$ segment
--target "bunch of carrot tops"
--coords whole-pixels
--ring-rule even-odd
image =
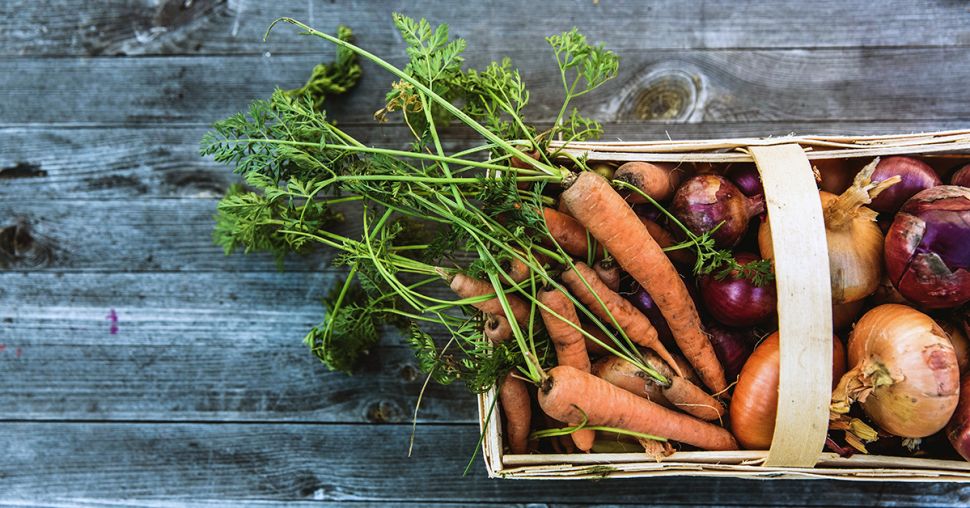
[[[399,68],[353,44],[351,30],[341,27],[335,37],[288,18],[278,19],[337,46],[335,62],[316,66],[306,87],[292,91],[276,90],[269,100],[254,101],[248,112],[219,121],[203,140],[203,152],[242,175],[245,184],[233,186],[218,207],[215,240],[227,250],[270,251],[279,257],[323,247],[337,251],[333,263],[348,273],[325,298],[326,318],[305,336],[311,351],[332,369],[350,372],[361,355],[375,346],[385,325],[395,325],[406,335],[428,379],[444,384],[460,380],[477,393],[497,385],[507,444],[514,454],[538,447],[589,451],[607,441],[633,440],[659,456],[670,452],[668,440],[707,450],[734,450],[739,444],[725,426],[728,381],[717,344],[707,332],[686,279],[699,278],[713,285],[743,281],[757,292],[773,285],[770,261],[738,257],[731,250],[739,240],[722,240],[736,228],[726,219],[710,224],[696,224],[698,205],[682,183],[691,167],[631,162],[618,168],[574,157],[561,148],[602,135],[601,124],[570,108],[573,100],[596,89],[617,75],[618,57],[574,30],[547,38],[561,78],[564,100],[552,125],[542,129],[526,122],[529,91],[508,58],[479,70],[463,68],[464,40],[449,38],[447,27],[396,15],[393,19],[407,46],[408,63]],[[323,111],[326,98],[352,88],[361,74],[360,57],[395,76],[376,118],[400,118],[414,137],[409,149],[371,147],[342,130]],[[457,125],[476,133],[476,145],[449,152],[447,134]],[[352,235],[340,221],[354,208],[359,216]],[[751,219],[760,213],[750,201],[739,202]],[[454,296],[441,296],[445,284]]]

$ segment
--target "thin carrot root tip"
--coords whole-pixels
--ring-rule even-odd
[[[528,440],[531,423],[531,402],[525,382],[509,374],[504,378],[499,391],[499,402],[506,421],[505,433],[511,453],[516,454],[523,454],[528,453]]]

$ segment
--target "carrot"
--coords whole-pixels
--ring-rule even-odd
[[[570,255],[578,257],[585,257],[588,255],[589,243],[589,238],[585,229],[578,221],[566,214],[557,211],[551,208],[545,207],[542,211],[550,235],[561,248]]]
[[[696,307],[677,271],[643,224],[623,199],[603,177],[590,172],[583,172],[561,195],[573,215],[611,254],[624,271],[631,275],[654,299],[666,320],[679,347],[707,386],[716,392],[724,391],[727,386],[723,369],[718,361],[713,348],[703,331]]]
[[[709,450],[737,450],[737,444],[732,435],[726,430],[688,415],[668,409],[628,392],[592,375],[569,366],[558,366],[549,370],[538,392],[540,408],[554,418],[565,421],[581,421],[585,414],[588,425],[607,426],[663,437]]]
[[[583,333],[571,325],[580,326],[579,319],[574,305],[562,291],[556,290],[542,290],[538,296],[538,301],[550,309],[540,308],[540,314],[547,331],[555,347],[558,364],[571,366],[586,372],[590,372],[590,361],[586,351]],[[571,434],[573,441],[580,450],[589,451],[592,447],[595,440],[595,430],[582,429]],[[580,420],[566,422],[571,425],[577,425]]]
[[[708,421],[720,420],[726,411],[723,404],[683,377],[673,375],[670,379],[670,385],[663,389],[664,396],[677,408],[700,419]]]
[[[657,223],[649,219],[643,217],[639,217],[641,221],[647,229],[650,235],[657,243],[662,248],[666,248],[678,243],[672,234],[666,229]],[[691,249],[677,249],[679,250],[665,251],[666,255],[673,261],[679,265],[684,266],[689,266],[694,264],[694,256]]]
[[[611,355],[600,359],[592,365],[591,372],[595,376],[605,380],[613,385],[668,408],[674,408],[663,394],[662,387],[638,367],[624,359]]]
[[[500,403],[506,422],[505,433],[512,454],[524,454],[528,452],[528,440],[531,423],[531,402],[525,382],[518,378],[514,377],[510,373],[505,378],[501,385],[499,393]]]
[[[626,182],[636,187],[657,201],[665,201],[671,198],[680,182],[681,174],[674,164],[661,162],[653,163],[635,161],[625,163],[618,168],[614,174],[614,179]],[[638,194],[631,192],[625,199],[631,203],[644,203],[648,201]]]
[[[723,416],[725,409],[721,403],[706,393],[685,377],[678,376],[656,355],[649,352],[644,355],[647,362],[670,381],[669,386],[664,386],[648,376],[641,370],[630,362],[614,356],[607,357],[593,364],[592,373],[616,386],[668,408],[679,409],[698,418],[709,421],[718,420]]]
[[[580,262],[575,264],[575,269],[564,272],[562,278],[573,294],[595,314],[606,323],[612,323],[611,314],[617,324],[634,343],[653,349],[670,365],[680,373],[672,356],[659,340],[657,332],[648,319],[628,301],[615,292],[611,290],[600,280],[595,271],[585,264]],[[597,300],[597,296],[602,301],[604,306]]]
[[[586,348],[588,353],[595,356],[601,356],[607,354],[608,352],[603,346],[584,336]],[[586,332],[595,337],[601,342],[607,345],[611,340],[604,332],[597,327],[590,325],[584,324],[583,328]]]
[[[495,288],[488,282],[459,273],[450,280],[450,287],[460,298],[465,299],[495,294]],[[528,305],[516,295],[506,295],[510,309],[518,323],[523,323],[527,322],[530,312]],[[485,313],[508,318],[497,296],[471,305]]]
[[[486,318],[484,329],[484,335],[493,343],[498,343],[503,342],[509,339],[513,336],[511,325],[505,317],[493,314],[488,314]]]
[[[560,200],[557,202],[557,206],[556,210],[561,213],[568,215],[569,215],[568,209],[566,207],[564,201]]]
[[[516,258],[508,258],[502,262],[502,267],[512,280],[512,282],[518,283],[527,279],[531,273],[531,271],[526,263]],[[503,283],[509,282],[504,277],[500,277]]]
[[[606,286],[611,290],[615,292],[619,292],[620,284],[621,270],[613,261],[601,260],[594,264],[593,269]]]

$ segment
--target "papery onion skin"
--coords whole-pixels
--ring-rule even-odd
[[[966,460],[970,461],[970,375],[963,377],[960,388],[959,402],[946,428],[946,434],[948,439],[956,451]]]
[[[739,444],[745,449],[764,450],[770,448],[777,411],[780,359],[779,342],[779,333],[775,332],[758,345],[743,367],[730,404],[731,429]],[[838,337],[833,337],[833,382],[839,379],[845,371],[845,351]]]
[[[735,164],[730,166],[725,173],[725,176],[744,194],[749,197],[760,196],[764,194],[764,189],[757,168],[752,164],[742,163],[744,164]]]
[[[910,198],[919,192],[942,184],[941,180],[935,171],[927,164],[919,159],[903,156],[896,156],[883,159],[878,163],[872,176],[872,182],[879,182],[896,175],[901,176],[901,181],[889,188],[873,199],[869,206],[873,210],[882,213],[895,213]]]
[[[811,161],[812,166],[817,169],[820,178],[819,185],[819,189],[834,194],[839,194],[845,191],[852,183],[858,168],[845,159],[816,159]]]
[[[966,187],[970,187],[970,164],[967,164],[952,174],[950,178],[950,184],[960,186]]]
[[[970,188],[950,185],[944,185],[925,190],[914,196],[905,204],[896,216],[885,241],[886,270],[894,285],[905,298],[925,308],[932,309],[959,307],[970,300]]]
[[[876,223],[865,216],[854,219],[846,229],[834,229],[826,227],[827,250],[829,254],[830,279],[833,303],[838,304],[860,300],[873,293],[878,287],[882,274],[883,252],[883,234]],[[760,225],[758,240],[761,255],[766,259],[773,259],[773,249],[770,225],[767,220]],[[827,192],[819,191],[823,209],[833,203],[839,197]],[[869,210],[873,217],[875,213]]]
[[[715,175],[698,175],[689,179],[676,190],[671,206],[671,212],[692,232],[699,235],[717,228],[711,235],[718,247],[725,248],[735,246],[747,230],[750,219],[764,211],[764,203],[762,195],[751,199],[744,195],[736,186],[723,176]]]
[[[893,284],[905,298],[927,309],[938,309],[956,307],[970,301],[970,188],[953,185],[942,185],[921,192],[910,199],[898,213],[886,237],[886,270]]]
[[[956,354],[958,366],[961,375],[965,374],[970,364],[970,344],[962,326],[952,324],[948,321],[938,321],[937,324],[945,331]]]
[[[834,304],[832,312],[833,318],[833,330],[841,330],[852,325],[861,314],[866,305],[866,300],[857,300],[857,301],[840,304]]]
[[[777,297],[774,283],[770,282],[763,286],[757,286],[750,279],[739,277],[733,272],[720,280],[713,274],[701,276],[698,280],[701,299],[709,312],[717,321],[728,326],[745,327],[756,325],[775,315],[777,310]],[[736,261],[742,266],[761,259],[757,255],[743,252],[734,254]]]
[[[927,315],[905,305],[887,304],[870,309],[856,324],[850,336],[847,349],[850,371],[846,377],[869,371],[867,379],[873,380],[877,374],[883,380],[891,378],[892,384],[877,387],[861,404],[864,411],[876,424],[889,433],[906,438],[922,438],[938,432],[947,424],[958,402],[960,378],[956,354],[945,332]]]
[[[737,379],[744,365],[753,351],[755,339],[754,334],[750,329],[731,328],[717,324],[710,324],[705,327],[717,357],[724,369],[726,378],[729,383]]]

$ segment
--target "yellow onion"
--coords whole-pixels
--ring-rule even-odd
[[[777,410],[780,362],[779,333],[775,332],[758,345],[742,368],[729,408],[732,433],[743,448],[761,450],[766,449],[770,446],[773,434]],[[845,355],[841,340],[837,337],[833,337],[833,382],[841,377],[845,370]]]
[[[833,330],[838,331],[847,328],[852,325],[861,314],[866,305],[866,300],[858,300],[854,302],[839,304],[833,304],[832,312],[833,318]]]
[[[957,359],[959,370],[962,376],[967,370],[970,365],[970,344],[963,328],[948,321],[938,321],[939,325],[947,334],[954,349]]]
[[[833,393],[831,409],[833,421],[845,421],[852,402],[859,402],[867,416],[886,432],[905,438],[922,438],[938,432],[947,424],[958,403],[960,382],[957,357],[945,331],[930,317],[908,306],[896,304],[885,304],[869,310],[856,324],[850,336],[847,349],[850,370],[843,376]]]
[[[871,182],[871,176],[878,162],[878,157],[858,173],[849,189],[837,196],[820,190],[829,258],[831,285],[833,303],[840,304],[860,300],[871,294],[878,288],[883,273],[883,235],[876,222],[877,213],[865,206],[883,191],[899,181],[899,177],[893,177],[877,183]],[[758,232],[759,247],[763,258],[774,259],[769,222],[763,221]]]

